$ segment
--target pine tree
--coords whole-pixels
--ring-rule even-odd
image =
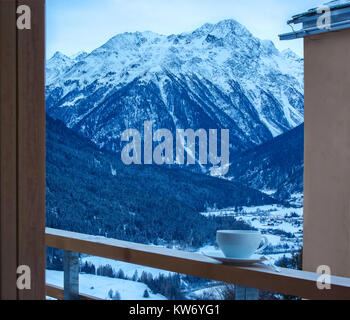
[[[122,269],[118,269],[120,270],[117,272],[116,278],[123,279],[127,278],[125,276],[125,275],[124,271]]]
[[[120,293],[116,290],[114,295],[113,296],[112,300],[121,300],[121,298]]]
[[[148,291],[147,288],[144,292],[143,298],[144,297],[145,298],[149,298],[150,296]]]
[[[138,281],[138,272],[136,269],[132,277],[132,281],[136,281],[134,282]]]

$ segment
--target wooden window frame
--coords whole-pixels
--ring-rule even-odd
[[[0,199],[1,203],[0,220],[0,298],[8,300],[40,300],[45,299],[45,161],[45,8],[45,0],[0,0],[0,142]],[[28,5],[31,10],[31,30],[17,30],[17,8],[21,5]],[[31,271],[31,288],[27,290],[18,290],[16,285],[17,275],[17,267],[23,265],[29,266]]]

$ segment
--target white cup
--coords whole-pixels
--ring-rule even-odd
[[[217,243],[224,254],[227,258],[246,259],[251,257],[255,253],[259,253],[268,246],[268,239],[259,232],[261,231],[239,230],[218,230],[217,233]],[[260,247],[259,247],[262,241],[265,243]]]

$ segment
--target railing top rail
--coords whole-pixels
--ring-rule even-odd
[[[319,290],[317,286],[317,281],[321,275],[315,273],[281,268],[280,273],[267,266],[240,267],[228,266],[199,254],[153,246],[145,245],[100,237],[47,228],[46,231],[46,245],[52,247],[111,259],[160,269],[183,274],[214,280],[221,281],[233,284],[297,296],[308,299],[350,299],[350,279],[336,276],[331,276],[331,290]]]

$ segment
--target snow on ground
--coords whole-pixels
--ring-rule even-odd
[[[238,220],[243,220],[249,223],[254,227],[261,229],[265,228],[282,230],[288,232],[298,232],[302,230],[302,226],[298,225],[303,222],[303,207],[286,207],[275,204],[272,205],[256,206],[248,207],[219,209],[211,209],[200,214],[207,216],[211,216],[234,217]]]
[[[81,259],[81,263],[85,264],[85,262],[92,263],[96,268],[96,269],[101,266],[111,265],[110,266],[117,272],[120,268],[128,278],[132,278],[135,272],[136,270],[139,278],[141,276],[143,272],[151,273],[153,277],[153,278],[157,277],[161,274],[168,275],[172,272],[152,268],[148,267],[141,266],[133,264],[108,259],[100,257],[86,256]]]
[[[225,285],[217,285],[219,286],[209,287],[210,288],[199,289],[192,292],[187,296],[193,300],[197,299],[201,299],[204,297],[208,297],[211,299],[217,300],[221,300],[222,299],[222,295],[221,292],[225,287]]]
[[[280,236],[270,235],[266,234],[265,236],[267,237],[269,244],[273,245],[274,246],[278,245],[278,243],[279,245],[281,241],[281,237]]]
[[[261,230],[265,229],[266,228],[273,230],[280,230],[294,234],[300,231],[300,227],[295,226],[292,224],[288,222],[283,222],[277,223],[273,225],[269,225],[264,221],[260,221],[256,219],[252,219],[250,220],[246,219],[253,227],[258,229]],[[277,240],[273,240],[274,242]]]
[[[290,198],[290,203],[295,205],[298,206],[302,207],[303,205],[303,193],[294,193],[296,194],[292,194]]]
[[[292,257],[292,253],[288,252],[285,253],[273,254],[268,255],[268,256],[273,263],[277,262],[277,261],[285,256],[286,258],[290,258]]]
[[[283,216],[287,214],[290,214],[295,213],[302,217],[303,213],[303,208],[301,207],[297,208],[291,207],[285,207],[280,205],[274,204],[272,205],[255,206],[249,207],[243,207],[241,212],[244,213],[263,213],[271,215],[279,216]]]
[[[121,300],[166,300],[166,298],[159,294],[153,294],[147,285],[143,284],[143,283],[126,280],[105,277],[87,274],[79,274],[80,293],[86,294],[102,299],[110,299],[108,296],[108,292],[112,289],[115,294],[116,289],[119,292]],[[46,282],[50,284],[63,287],[63,271],[46,270]],[[150,298],[144,298],[143,295],[146,289],[149,293]]]
[[[259,191],[261,191],[261,192],[266,194],[269,195],[274,195],[272,194],[276,193],[277,190],[270,190],[264,189]]]
[[[254,206],[249,207],[243,206],[237,212],[237,208],[213,209],[209,209],[205,212],[200,213],[205,216],[232,216],[252,214],[271,215],[283,217],[290,214],[294,213],[302,217],[303,215],[303,207],[285,207],[281,205],[275,204],[270,205]]]

